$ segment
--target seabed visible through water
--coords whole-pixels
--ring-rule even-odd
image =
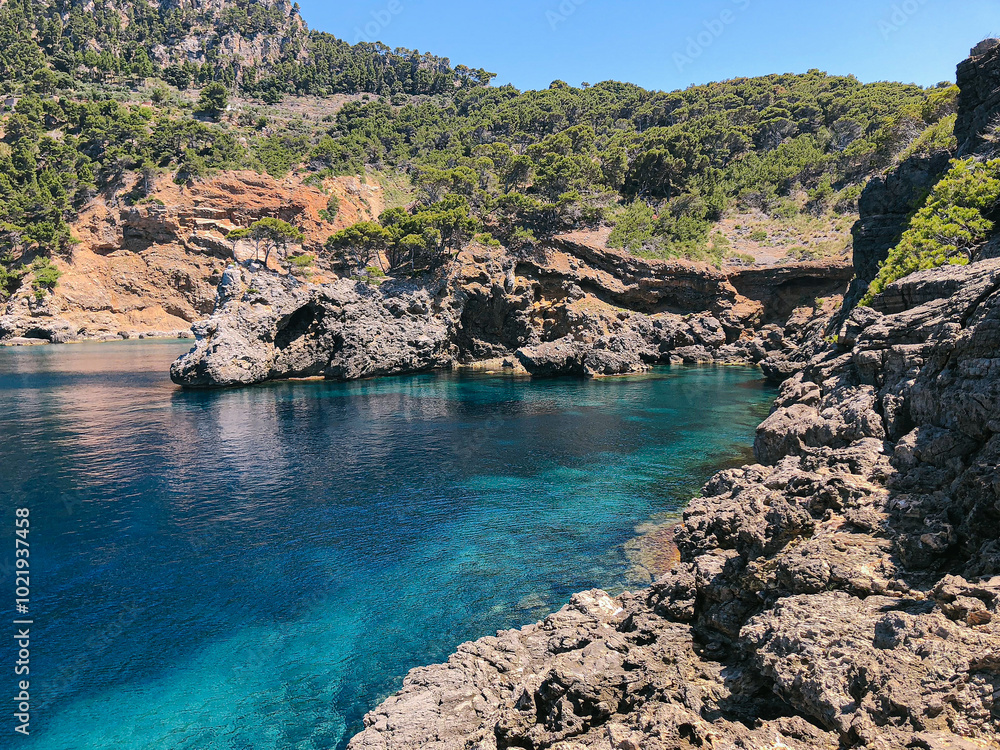
[[[109,344],[0,350],[0,472],[8,507],[30,507],[32,520],[33,710],[30,750],[229,748],[324,750],[345,745],[366,711],[397,689],[409,668],[444,660],[461,642],[539,620],[581,590],[645,585],[672,553],[662,524],[675,517],[715,469],[741,459],[774,396],[754,370],[738,368],[663,369],[634,379],[533,381],[468,374],[432,374],[354,383],[284,383],[231,391],[183,392],[168,382],[167,368],[189,343],[126,342]]]

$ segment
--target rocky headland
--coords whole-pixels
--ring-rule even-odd
[[[852,272],[847,264],[810,263],[729,273],[694,263],[649,261],[568,236],[516,255],[502,248],[473,245],[461,252],[449,267],[430,280],[387,280],[381,283],[344,279],[322,285],[248,264],[230,266],[223,274],[214,315],[195,325],[196,348],[172,367],[173,380],[188,387],[244,385],[285,378],[317,377],[351,379],[459,366],[499,369],[538,376],[567,375],[601,376],[640,372],[653,365],[670,363],[757,362],[794,348],[804,336],[804,325],[823,312],[813,304],[818,296],[833,300],[846,286]]]
[[[237,385],[307,375],[346,379],[508,359],[506,367],[536,374],[620,374],[668,362],[756,362],[787,347],[782,332],[792,317],[792,339],[801,338],[796,326],[818,298],[833,305],[854,274],[849,260],[791,261],[721,269],[702,262],[646,260],[606,246],[607,235],[570,232],[516,253],[502,248],[470,245],[449,264],[420,279],[356,280],[329,259],[322,245],[333,230],[375,218],[387,204],[380,184],[349,177],[327,179],[322,186],[305,185],[298,176],[279,180],[243,170],[179,185],[160,178],[144,202],[130,205],[119,196],[98,196],[72,224],[75,242],[69,255],[54,261],[61,274],[56,290],[38,297],[27,283],[0,307],[0,343],[67,343],[76,341],[201,336],[197,350],[176,374],[183,385]],[[273,260],[267,268],[250,262],[247,248],[234,248],[225,235],[264,216],[288,221],[303,231],[302,252],[317,259],[304,273],[292,274]],[[405,338],[414,326],[442,337],[436,349],[390,354],[381,338]],[[335,338],[353,320],[370,323],[354,329],[346,345],[374,361],[357,369],[339,369]],[[319,360],[307,363],[280,354],[297,336],[309,334]],[[295,334],[306,317],[326,306],[321,319]],[[335,220],[323,214],[332,195],[340,206]],[[273,362],[246,367],[231,362],[273,358]],[[396,364],[376,364],[384,354]]]

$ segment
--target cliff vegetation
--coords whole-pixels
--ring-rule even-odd
[[[320,260],[356,272],[372,265],[396,275],[417,272],[450,256],[479,233],[517,250],[565,231],[613,229],[610,243],[652,258],[687,257],[720,264],[844,256],[860,193],[868,178],[908,154],[949,147],[957,89],[947,83],[930,90],[897,83],[869,84],[820,72],[741,79],[664,93],[614,81],[574,87],[558,80],[541,92],[489,86],[493,74],[420,52],[365,43],[354,45],[306,27],[296,6],[281,0],[257,4],[241,0],[100,2],[10,0],[0,6],[0,72],[8,93],[0,120],[0,187],[2,296],[33,280],[32,263],[39,257],[72,263],[75,242],[71,227],[81,212],[98,201],[127,206],[155,200],[156,183],[165,177],[187,186],[226,170],[246,169],[321,187],[331,178],[358,174],[399,191],[390,212],[343,234],[330,222],[331,242],[314,249]]]

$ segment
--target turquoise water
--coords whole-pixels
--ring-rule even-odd
[[[598,586],[622,591],[632,564],[623,550],[638,525],[677,511],[719,465],[740,458],[773,397],[755,371],[740,369],[669,369],[630,379],[527,381],[439,374],[346,384],[296,383],[220,392],[183,392],[168,383],[167,366],[187,345],[145,342],[0,351],[0,487],[4,493],[5,549],[13,550],[14,507],[30,507],[32,523],[32,736],[12,745],[33,750],[139,749],[329,749],[343,747],[368,709],[398,688],[407,669],[444,659],[460,642],[535,621],[565,603],[573,592]],[[9,639],[4,638],[1,695],[15,688]]]

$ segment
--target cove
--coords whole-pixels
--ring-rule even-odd
[[[409,668],[443,660],[462,642],[533,622],[564,605],[575,591],[601,587],[614,593],[645,582],[625,548],[639,525],[676,515],[714,470],[742,458],[774,396],[754,369],[672,368],[624,379],[532,381],[443,373],[351,383],[284,383],[234,391],[184,392],[170,385],[166,368],[189,344],[172,342],[127,343],[0,350],[0,484],[4,497],[4,547],[13,558],[14,508],[30,507],[32,523],[32,735],[17,744],[30,749],[257,748],[320,750],[343,747],[369,709],[397,689]]]

